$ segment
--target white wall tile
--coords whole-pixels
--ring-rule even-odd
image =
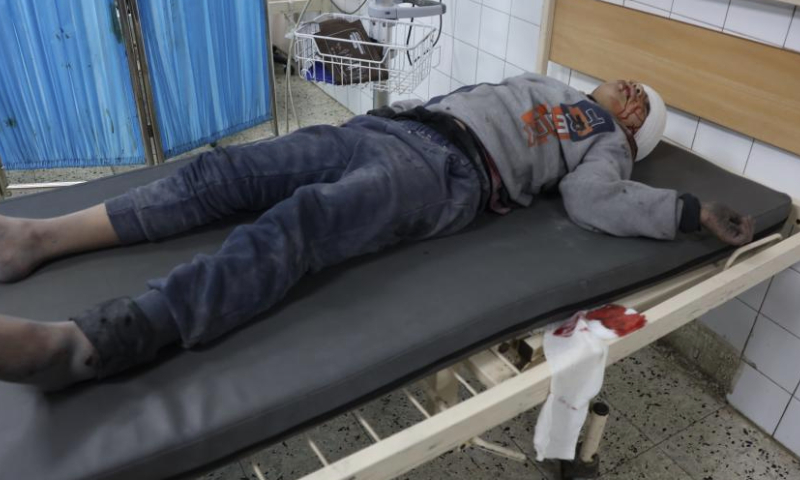
[[[780,386],[789,392],[793,392],[800,381],[800,338],[793,335],[769,319],[763,316],[759,316],[744,352],[745,360]]]
[[[561,65],[551,61],[548,64],[547,76],[554,78],[566,84],[569,84],[571,73],[572,73],[570,68]]]
[[[351,86],[351,87],[346,88],[347,92],[347,101],[346,106],[354,115],[358,115],[361,110],[361,92],[360,88]]]
[[[539,27],[531,23],[512,17],[509,26],[509,36],[506,57],[507,61],[527,71],[535,71],[536,59],[538,51]]]
[[[589,94],[598,86],[603,82],[600,80],[577,71],[573,71],[571,76],[569,85],[574,88],[587,94]]]
[[[670,12],[666,10],[652,6],[647,4],[632,0],[625,0],[623,5],[629,8],[653,14],[664,17],[668,17]]]
[[[526,71],[510,63],[506,62],[504,72],[504,77],[507,78],[516,76],[524,74]]]
[[[452,78],[463,84],[471,84],[475,83],[478,51],[476,47],[467,44],[456,39],[453,46],[453,55]]]
[[[795,12],[794,16],[785,45],[785,48],[793,50],[800,51],[800,7]]]
[[[508,14],[493,10],[484,6],[482,15],[480,36],[479,41],[479,48],[499,58],[504,58],[506,53],[510,17]]]
[[[774,431],[791,397],[789,393],[785,391],[762,374],[743,362],[741,375],[735,385],[732,393],[727,396],[729,403],[760,427],[770,433]]]
[[[796,455],[800,456],[800,400],[794,398],[791,401],[775,433],[775,438],[790,450]]]
[[[725,29],[755,38],[768,43],[783,46],[787,35],[794,10],[794,6],[783,3],[771,2],[760,0],[732,0],[725,25]]]
[[[740,174],[744,172],[745,167],[753,142],[752,138],[743,135],[723,127],[704,120],[700,120],[693,146],[693,150],[722,167]]]
[[[478,56],[478,62],[476,79],[475,83],[500,83],[504,78],[505,63],[503,60],[493,56],[483,51],[479,51]]]
[[[439,63],[433,67],[448,76],[451,74],[453,58],[453,39],[450,35],[443,34],[440,38],[437,48],[440,48],[439,54],[433,58],[434,62],[438,59]]]
[[[541,0],[512,0],[511,13],[514,16],[534,24],[538,26],[541,25],[541,20],[543,1]]]
[[[455,22],[454,38],[467,43],[473,46],[477,46],[479,37],[481,21],[481,15],[482,5],[471,0],[459,0],[458,9]]]
[[[446,7],[446,12],[442,19],[442,31],[444,34],[453,35],[455,27],[455,21],[457,13],[457,4],[456,0],[442,0]],[[435,24],[438,25],[438,22]]]
[[[726,340],[730,344],[740,353],[744,348],[757,316],[757,312],[752,309],[742,302],[736,299],[733,299],[710,311],[701,317],[700,321]]]
[[[419,86],[417,86],[413,92],[415,95],[426,101],[430,98],[429,93],[430,79],[430,75],[421,82]]]
[[[773,279],[761,310],[761,313],[767,316],[772,320],[794,334],[800,336],[800,284],[800,273],[792,269],[787,269],[775,276]]]
[[[432,70],[430,78],[429,93],[429,97],[432,98],[444,95],[450,93],[450,79],[449,75],[446,75],[437,70]]]
[[[671,10],[673,14],[697,21],[720,28],[723,27],[728,10],[730,0],[675,0]]]
[[[757,311],[761,308],[762,304],[767,292],[771,279],[769,279],[764,281],[752,288],[744,292],[737,297],[746,304]]]
[[[374,104],[373,95],[371,91],[365,90],[360,91],[361,99],[361,110],[358,114],[365,114],[372,109]]]
[[[720,32],[722,31],[722,28],[697,20],[682,16],[678,14],[672,13],[670,15],[670,19],[681,22],[693,25]]]
[[[459,89],[465,86],[466,85],[458,81],[454,78],[451,78],[450,85],[450,90],[451,92]]]
[[[333,88],[333,95],[337,102],[338,102],[342,105],[346,106],[348,101],[348,91],[349,87],[335,85]]]
[[[673,0],[635,0],[640,3],[648,5],[669,12],[672,8]]]
[[[698,128],[699,118],[695,116],[673,108],[667,108],[667,122],[664,134],[665,137],[687,148],[691,148]]]
[[[800,198],[800,158],[783,150],[755,141],[745,172],[746,176],[770,187],[784,192],[796,198]]]
[[[493,9],[498,10],[505,13],[510,13],[512,9],[512,0],[483,0],[483,5],[490,7]]]

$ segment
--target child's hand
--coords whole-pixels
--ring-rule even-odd
[[[754,219],[750,216],[744,216],[724,205],[716,203],[703,203],[701,207],[701,224],[722,241],[731,245],[743,245],[752,241],[754,233]]]

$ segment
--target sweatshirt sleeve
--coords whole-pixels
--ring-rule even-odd
[[[617,148],[607,145],[597,144],[587,152],[581,164],[561,180],[559,187],[566,210],[570,218],[581,227],[623,237],[640,236],[666,240],[674,239],[680,225],[683,201],[675,190],[654,188],[628,179],[633,165],[629,152],[621,146]]]

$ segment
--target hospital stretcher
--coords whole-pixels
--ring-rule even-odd
[[[377,255],[369,255],[303,279],[286,300],[260,318],[211,345],[193,351],[171,351],[158,363],[107,381],[82,385],[58,394],[45,395],[25,386],[0,383],[0,478],[73,479],[124,479],[163,478],[196,472],[288,436],[413,381],[435,374],[427,383],[443,410],[429,419],[309,476],[314,479],[389,478],[428,460],[541,402],[547,394],[549,371],[545,362],[521,372],[491,347],[586,307],[615,300],[646,311],[648,327],[611,344],[610,361],[618,360],[800,259],[800,235],[782,240],[722,271],[733,250],[705,234],[688,235],[671,242],[634,238],[616,238],[583,230],[568,221],[558,196],[539,198],[534,206],[502,218],[485,214],[474,226],[454,236],[395,248]],[[77,256],[49,264],[24,282],[0,286],[2,313],[46,321],[59,321],[105,299],[142,292],[147,279],[162,275],[199,252],[212,252],[242,217],[167,241]],[[674,146],[662,143],[652,157],[637,165],[635,179],[654,185],[692,192],[705,200],[719,200],[755,217],[759,239],[790,232],[798,214],[789,197],[721,169]],[[134,186],[170,174],[181,161],[1,203],[0,214],[45,217],[81,209]],[[452,371],[445,368],[463,361],[490,389],[467,401],[455,405]],[[652,306],[666,295],[671,300]]]
[[[544,401],[551,372],[537,351],[542,341],[530,332],[570,316],[576,310],[614,301],[645,312],[647,327],[610,343],[609,362],[615,362],[800,260],[800,205],[785,195],[721,169],[683,149],[662,142],[652,156],[635,166],[634,180],[693,193],[705,201],[718,200],[756,218],[757,241],[741,249],[727,247],[706,234],[683,235],[671,242],[634,238],[616,238],[583,230],[569,221],[557,196],[543,196],[531,207],[502,218],[485,214],[470,228],[454,236],[396,248],[354,260],[303,279],[277,307],[215,343],[192,351],[171,350],[157,363],[100,383],[88,383],[54,395],[43,395],[27,387],[0,383],[0,478],[71,479],[127,479],[189,477],[255,451],[412,382],[421,381],[433,406],[427,419],[365,449],[309,475],[306,480],[390,479],[472,439],[489,429]],[[641,45],[673,28],[690,41],[695,28],[588,0],[546,0],[539,61],[553,60],[603,78],[638,78],[661,89],[670,104],[690,95],[734,99],[742,87],[733,82],[691,84],[681,68],[704,81],[710,75],[690,57],[683,64],[664,60]],[[0,287],[2,313],[47,321],[63,320],[100,301],[143,292],[146,280],[168,273],[174,265],[215,250],[243,216],[166,241],[76,256],[49,264],[25,281]],[[46,217],[75,211],[174,171],[181,163],[171,163],[0,204],[0,215]],[[694,112],[760,139],[759,124],[771,134],[796,124],[794,63],[764,47],[746,55],[763,70],[777,65],[789,80],[769,88],[756,84],[761,79],[745,75],[746,88],[759,88],[788,102],[786,108],[774,101],[760,111],[755,104],[746,119],[727,118],[723,107]],[[470,399],[459,402],[456,393],[463,366],[488,388]],[[617,34],[644,34],[627,55],[601,55],[590,48],[613,46]],[[589,35],[596,41],[574,53],[588,58],[566,59],[564,47]],[[796,136],[784,135],[770,142],[797,153]],[[496,346],[511,342],[524,357],[510,361]],[[614,17],[629,25],[643,23],[643,28],[616,28]],[[712,52],[714,40],[693,43]],[[598,33],[591,23],[595,18],[607,31]],[[554,3],[565,6],[559,16],[553,14]],[[664,83],[670,72],[681,82]],[[629,65],[643,64],[641,71],[629,71]],[[741,39],[721,38],[724,45]]]

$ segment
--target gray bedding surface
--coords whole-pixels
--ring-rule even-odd
[[[672,242],[612,237],[582,230],[568,220],[557,196],[539,198],[532,207],[501,217],[485,214],[471,227],[455,236],[395,248],[384,253],[362,257],[303,279],[280,305],[214,344],[194,351],[170,351],[158,363],[100,383],[90,383],[48,396],[27,387],[0,382],[0,479],[149,479],[176,476],[276,440],[434,370],[522,330],[546,324],[580,309],[726,254],[730,249],[705,234],[684,235]],[[60,321],[102,300],[144,292],[146,279],[163,275],[197,253],[213,253],[233,226],[249,219],[241,217],[162,242],[75,256],[46,265],[26,281],[0,286],[0,312],[43,321]],[[776,229],[789,214],[790,198],[724,170],[663,142],[651,157],[635,167],[635,180],[693,193],[703,200],[719,200],[755,216],[760,234]],[[176,170],[178,162],[0,203],[0,215],[44,217],[75,211]]]

